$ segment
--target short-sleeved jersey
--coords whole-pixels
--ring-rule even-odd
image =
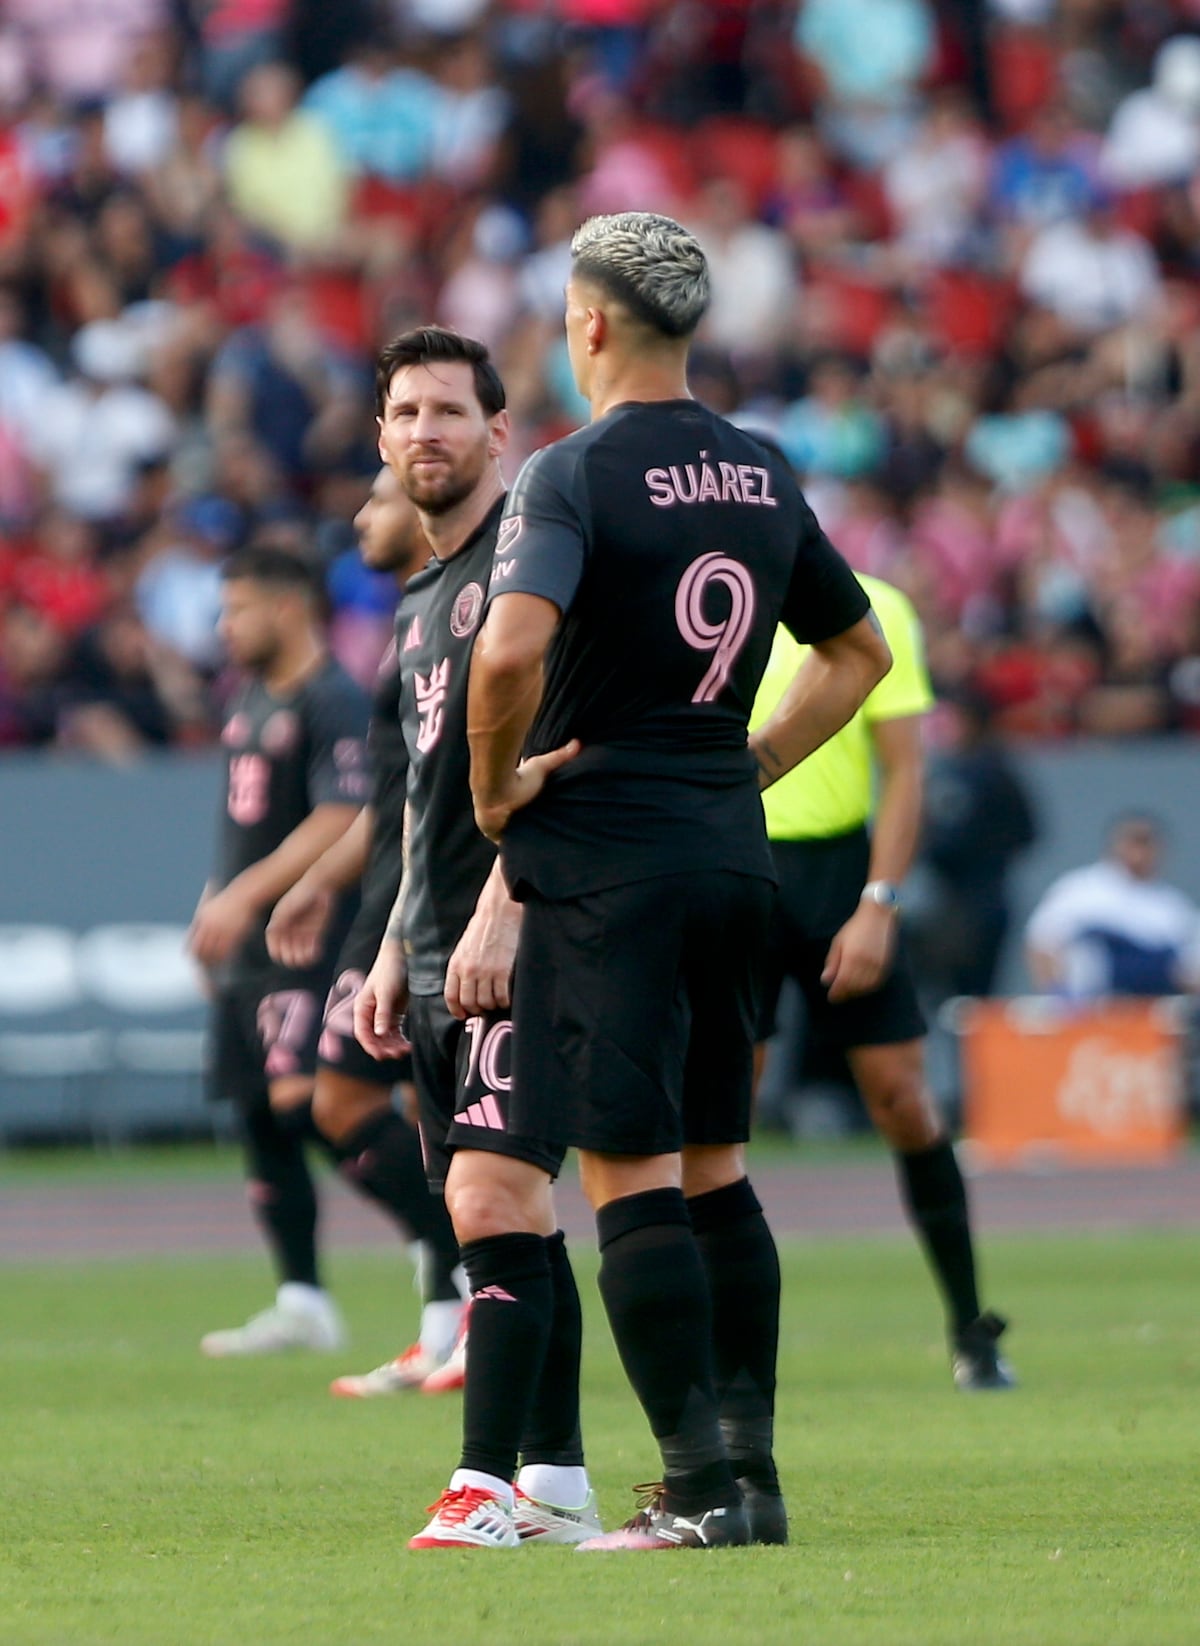
[[[926,713],[933,704],[919,621],[910,602],[901,592],[881,580],[859,574],[893,655],[893,666],[845,727],[762,795],[769,838],[784,840],[827,838],[858,828],[871,816],[875,775],[871,724]],[[767,720],[808,652],[783,628],[777,632],[750,722],[752,728]]]
[[[410,991],[421,996],[441,993],[448,961],[470,918],[495,860],[495,849],[475,825],[469,782],[466,707],[470,656],[483,614],[487,586],[503,504],[500,500],[458,553],[445,561],[434,557],[408,584],[396,624],[401,680],[401,719],[409,762],[408,785],[409,833],[402,934],[408,965]]]
[[[221,735],[226,759],[225,788],[212,886],[221,889],[245,869],[270,854],[321,804],[362,805],[369,796],[370,780],[366,740],[369,705],[362,691],[337,663],[329,659],[288,697],[276,697],[258,680],[250,679],[233,702]],[[232,971],[253,971],[269,966],[264,934],[270,911],[264,911],[236,957]]]
[[[544,597],[563,613],[546,661],[544,698],[529,741],[533,753],[579,738],[584,752],[552,779],[536,802],[512,818],[503,845],[506,876],[517,897],[526,886],[550,897],[567,897],[663,873],[720,868],[773,878],[746,726],[779,621],[801,641],[821,641],[846,630],[868,613],[869,601],[846,564],[824,537],[784,461],[725,420],[691,400],[626,404],[528,460],[509,499],[497,546],[489,595],[519,592]]]
[[[380,662],[371,707],[368,743],[373,780],[371,803],[374,815],[371,844],[362,882],[361,895],[363,909],[383,927],[394,904],[402,875],[404,813],[407,782],[408,754],[400,719],[401,684],[397,651],[394,640],[388,646]]]

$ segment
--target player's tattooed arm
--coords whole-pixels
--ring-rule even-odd
[[[751,737],[750,746],[757,764],[760,791],[767,788],[787,771],[783,757],[767,739],[760,737]]]
[[[848,629],[825,640],[814,642],[772,714],[752,735],[748,741],[759,767],[760,788],[765,788],[799,764],[847,723],[891,665],[891,654],[875,614],[870,611]]]
[[[410,871],[411,811],[406,802],[403,815],[402,830],[402,868],[401,877],[395,900],[385,928],[385,939],[397,943],[401,942],[403,932],[404,910]]]

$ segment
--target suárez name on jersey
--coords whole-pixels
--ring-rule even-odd
[[[649,469],[644,476],[652,505],[662,508],[711,502],[732,503],[775,508],[778,501],[771,492],[771,476],[765,467],[719,461],[714,465],[706,461],[700,463]],[[707,452],[700,452],[701,460],[707,458]]]

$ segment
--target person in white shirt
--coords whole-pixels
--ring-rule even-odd
[[[1050,886],[1030,918],[1026,931],[1026,961],[1037,988],[1083,999],[1114,995],[1153,996],[1200,992],[1200,910],[1185,893],[1158,878],[1164,842],[1162,825],[1148,813],[1132,812],[1116,818],[1110,828],[1105,858],[1063,875]]]

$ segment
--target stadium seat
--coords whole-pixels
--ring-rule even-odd
[[[80,980],[88,996],[112,1018],[111,1077],[91,1089],[88,1119],[93,1135],[113,1146],[139,1131],[192,1132],[214,1130],[217,1116],[202,1094],[206,1035],[203,1026],[204,997],[198,972],[185,948],[186,928],[172,924],[128,923],[96,927],[78,939],[76,954]]]
[[[44,924],[0,925],[0,1140],[8,1141],[17,1136],[50,1137],[80,1130],[85,1123],[84,1095],[90,1082],[102,1079],[109,1066],[112,1046],[103,1030],[80,1027],[78,1010],[82,998],[72,933],[66,928]],[[54,1028],[35,1028],[37,1020],[54,1015]]]

